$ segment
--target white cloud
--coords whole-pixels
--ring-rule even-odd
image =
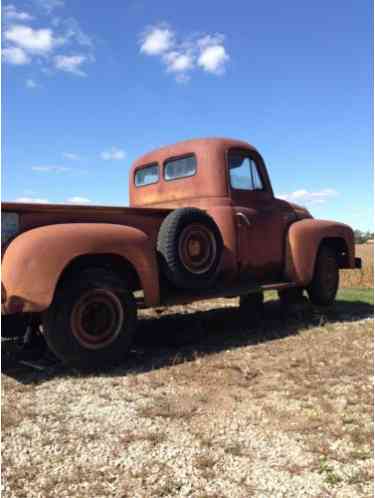
[[[27,88],[33,89],[38,87],[38,84],[32,79],[27,79],[25,84]]]
[[[77,154],[68,152],[63,154],[63,157],[69,160],[76,161],[80,159],[80,156]]]
[[[42,204],[49,203],[49,200],[44,198],[25,197],[19,197],[15,199],[15,202],[26,203],[40,203]]]
[[[216,74],[222,74],[225,69],[225,64],[229,59],[225,49],[223,46],[216,45],[204,49],[198,59],[198,65],[202,67],[205,71],[210,72]]]
[[[92,48],[93,44],[92,39],[83,31],[78,22],[75,18],[70,17],[66,19],[55,19],[55,25],[59,26],[65,30],[64,39],[68,41],[69,40],[74,41],[80,45]]]
[[[59,173],[66,172],[71,170],[71,168],[66,167],[62,166],[48,165],[45,166],[44,165],[40,166],[33,166],[31,169],[34,171],[39,172],[43,172],[50,173],[48,172]]]
[[[14,5],[10,4],[4,7],[4,15],[7,20],[22,21],[29,21],[34,19],[34,17],[27,13],[22,11],[18,11]]]
[[[5,31],[5,39],[13,43],[17,46],[32,54],[45,54],[51,51],[54,47],[54,46],[59,44],[63,41],[54,38],[53,33],[51,29],[34,29],[28,26],[20,25],[14,25]]]
[[[107,151],[103,151],[101,154],[101,159],[106,160],[121,160],[125,158],[125,151],[121,149],[114,147],[111,148],[111,149]]]
[[[169,28],[165,27],[159,27],[155,26],[147,29],[143,34],[141,38],[141,46],[140,51],[148,55],[159,55],[164,53],[172,48],[174,44],[174,33]]]
[[[328,188],[315,192],[310,192],[304,189],[298,190],[288,194],[278,195],[277,197],[288,201],[293,202],[300,204],[321,204],[339,195],[339,193],[332,189]]]
[[[22,48],[16,47],[10,47],[8,48],[4,48],[2,51],[2,57],[3,61],[14,65],[22,65],[29,64],[31,61],[30,57],[27,54]]]
[[[86,73],[80,68],[82,64],[86,62],[87,57],[83,55],[74,55],[70,56],[62,55],[58,55],[54,57],[54,64],[56,69],[71,73],[80,76],[86,76]]]
[[[14,202],[27,203],[34,203],[47,204],[51,202],[46,198],[42,198],[27,196],[22,196],[17,198],[16,198]],[[67,199],[66,199],[65,203],[81,205],[90,204],[93,202],[89,199],[85,197],[78,196],[74,196]]]
[[[218,75],[224,73],[225,69],[225,64],[229,61],[229,57],[224,46],[224,39],[223,35],[216,35],[212,36],[208,35],[198,40],[197,42],[200,50],[200,54],[197,63],[204,71]]]
[[[92,201],[90,199],[83,197],[78,196],[74,196],[72,197],[67,199],[66,203],[67,202],[71,204],[90,204]]]
[[[77,20],[73,17],[66,18],[54,16],[48,20],[49,25],[36,29],[30,26],[28,21],[35,19],[27,13],[18,11],[13,5],[9,5],[3,10],[11,25],[6,25],[4,35],[5,46],[2,53],[4,62],[16,65],[21,65],[33,62],[37,62],[39,70],[47,74],[52,74],[55,69],[81,76],[87,76],[82,69],[82,64],[95,61],[93,50],[94,46],[92,39],[82,30]],[[56,8],[65,6],[63,0],[33,0],[36,4],[49,14]],[[62,46],[68,47],[70,53],[59,51]]]
[[[186,72],[194,67],[194,60],[192,54],[187,52],[183,53],[176,51],[166,53],[163,59],[167,67],[167,71],[177,73],[182,72]]]
[[[210,46],[221,45],[224,43],[225,37],[223,34],[217,33],[214,35],[206,35],[202,37],[201,37],[197,40],[197,44],[201,50],[202,49],[203,49]]]
[[[224,45],[224,35],[220,34],[211,35],[207,35],[199,37],[193,35],[179,41],[174,31],[165,25],[150,27],[142,36],[140,52],[152,56],[159,56],[166,67],[166,71],[175,75],[176,82],[186,82],[190,79],[190,75],[193,70],[198,68],[215,75],[219,75],[225,73],[225,67],[230,58]]]

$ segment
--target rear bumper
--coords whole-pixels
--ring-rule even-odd
[[[361,269],[362,267],[362,259],[358,257],[356,257],[355,260],[355,268],[357,269]]]

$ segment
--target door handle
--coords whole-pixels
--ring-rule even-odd
[[[251,223],[248,218],[245,214],[241,212],[237,212],[236,215],[236,217],[242,221],[249,227],[251,226]]]

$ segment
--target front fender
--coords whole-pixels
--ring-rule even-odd
[[[348,225],[332,221],[309,219],[306,219],[293,223],[290,227],[287,235],[285,275],[287,279],[297,283],[299,285],[305,287],[312,281],[316,258],[321,243],[326,240],[341,239],[345,242],[348,253],[347,255],[348,263],[347,267],[354,268],[355,264],[354,233]]]
[[[121,256],[131,263],[138,274],[144,293],[145,304],[150,306],[159,304],[160,296],[158,266],[155,250],[148,236],[140,230],[132,227],[112,224],[98,223],[77,223],[52,225],[36,228],[23,233],[14,239],[5,251],[2,264],[2,283],[5,289],[6,300],[4,308],[9,312],[13,312],[10,308],[10,302],[22,303],[22,311],[44,311],[51,303],[58,280],[64,269],[75,257],[92,254],[111,254]]]

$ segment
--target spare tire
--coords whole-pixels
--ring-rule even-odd
[[[223,241],[220,231],[215,222],[206,212],[196,208],[178,208],[167,216],[160,227],[157,244],[157,249],[162,261],[161,262],[164,273],[168,280],[178,288],[189,289],[201,289],[210,287],[216,278],[223,250]]]

